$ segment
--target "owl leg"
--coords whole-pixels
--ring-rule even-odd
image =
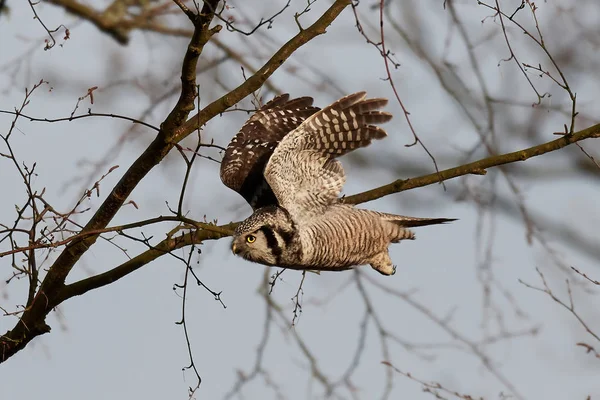
[[[371,259],[370,263],[371,267],[380,273],[387,276],[395,274],[396,270],[396,266],[394,266],[388,252],[386,251],[376,255]]]

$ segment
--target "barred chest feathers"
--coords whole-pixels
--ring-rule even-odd
[[[345,270],[357,265],[362,265],[371,263],[373,256],[382,252],[386,252],[390,242],[413,237],[411,232],[383,219],[376,213],[368,210],[358,209],[349,205],[337,204],[329,207],[325,213],[317,218],[312,218],[304,224],[299,223],[298,228],[301,244],[304,251],[302,263],[319,269],[338,270]]]

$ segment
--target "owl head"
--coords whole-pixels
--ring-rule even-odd
[[[259,209],[237,227],[233,235],[232,248],[233,253],[242,257],[247,260],[267,265],[280,265],[282,255],[289,247],[295,235],[295,227],[288,212],[284,208],[273,206],[267,206]]]

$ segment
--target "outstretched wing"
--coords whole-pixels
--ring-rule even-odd
[[[312,106],[313,98],[305,97],[289,100],[289,94],[283,94],[268,102],[249,118],[234,138],[230,142],[224,154],[220,170],[220,176],[223,183],[230,188],[241,194],[254,209],[269,205],[276,205],[277,201],[263,174],[265,166],[274,149],[285,135],[295,129],[307,118],[320,109]]]
[[[373,125],[389,121],[393,115],[378,110],[387,104],[387,100],[382,98],[365,99],[366,93],[360,92],[344,97],[308,118],[298,128],[282,139],[274,151],[265,169],[265,178],[272,189],[280,205],[288,210],[292,217],[297,220],[320,215],[326,207],[336,201],[345,181],[345,176],[342,166],[335,158],[361,147],[369,145],[373,139],[380,139],[386,136],[386,132],[381,128]]]

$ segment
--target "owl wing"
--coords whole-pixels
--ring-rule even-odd
[[[229,144],[225,151],[220,168],[220,176],[223,183],[230,188],[241,194],[248,203],[255,209],[268,205],[276,205],[277,201],[271,189],[265,180],[263,172],[266,164],[273,151],[283,137],[296,128],[307,118],[320,109],[312,106],[313,98],[305,97],[289,100],[289,94],[284,94],[274,98],[259,109],[249,118]]]
[[[336,201],[345,182],[345,174],[341,165],[335,158],[370,144],[373,139],[381,139],[387,135],[383,129],[373,125],[389,121],[393,115],[378,110],[387,104],[387,100],[382,98],[365,99],[366,93],[360,92],[345,97],[309,117],[295,130],[283,138],[272,154],[265,169],[265,178],[272,189],[280,205],[286,209],[296,221],[321,215],[326,207]]]

